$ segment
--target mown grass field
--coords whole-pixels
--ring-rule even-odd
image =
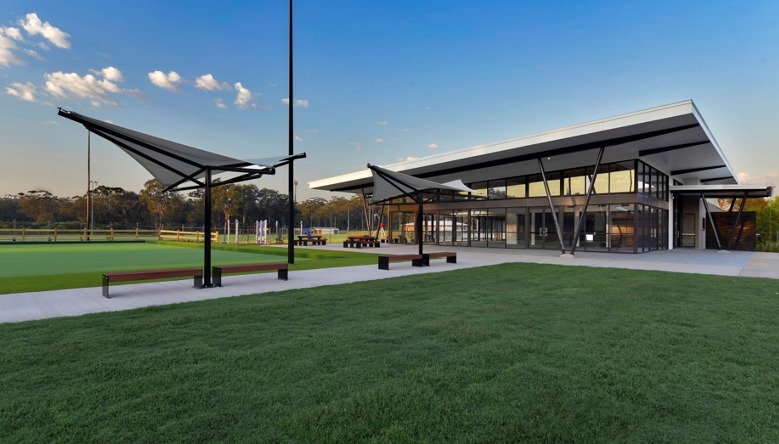
[[[776,280],[526,264],[508,264],[351,284],[232,298],[70,318],[0,325],[0,439],[4,442],[650,442],[779,442],[779,310]]]
[[[143,243],[94,243],[8,244],[0,245],[0,294],[73,288],[96,287],[101,286],[101,273],[108,272],[203,266],[203,244],[167,242],[147,242]],[[219,265],[266,262],[287,262],[287,252],[286,248],[249,245],[227,245],[215,244],[212,249],[212,264]],[[296,261],[291,270],[373,264],[376,260],[375,256],[345,251],[334,250],[296,249],[295,253]]]

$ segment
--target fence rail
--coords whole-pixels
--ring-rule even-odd
[[[205,233],[201,231],[197,231],[193,232],[177,230],[159,230],[158,235],[158,240],[171,240],[187,242],[204,242]],[[219,232],[215,231],[211,233],[211,239],[213,243],[219,243]]]
[[[112,241],[119,240],[139,240],[142,238],[156,238],[158,235],[157,230],[142,230],[138,229],[126,230],[110,229],[100,230],[45,228],[34,229],[32,228],[21,228],[17,229],[0,229],[0,241],[21,242],[44,241],[56,242],[59,241],[97,241],[108,240]]]

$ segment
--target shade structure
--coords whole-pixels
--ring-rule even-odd
[[[467,197],[469,192],[474,194],[474,190],[464,185],[462,181],[458,179],[443,184],[390,170],[374,165],[368,164],[367,166],[372,172],[374,185],[373,192],[370,202],[374,204],[384,202],[401,197],[409,197],[418,204],[418,212],[415,231],[418,244],[419,255],[423,254],[422,225],[423,204],[427,200],[444,196],[457,197]]]
[[[148,171],[162,184],[165,191],[181,191],[201,188],[205,190],[204,197],[205,226],[203,284],[206,288],[211,286],[211,187],[257,179],[267,174],[274,174],[277,167],[289,164],[296,159],[307,157],[305,153],[265,159],[251,160],[241,160],[196,148],[112,124],[59,108],[57,113],[61,116],[82,124],[89,131],[110,141],[129,155]],[[215,175],[232,172],[232,176],[218,182],[212,182]]]

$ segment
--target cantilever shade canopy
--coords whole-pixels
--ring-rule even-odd
[[[241,160],[196,148],[143,133],[91,118],[72,111],[59,109],[59,115],[82,124],[91,132],[112,142],[138,162],[162,184],[166,191],[173,190],[179,191],[206,187],[206,169],[213,175],[230,172],[235,176],[213,184],[211,186],[223,185],[256,179],[267,174],[274,174],[277,167],[285,165],[296,158],[305,157],[305,154],[257,160]]]
[[[307,157],[305,153],[270,159],[251,161],[236,159],[167,140],[98,120],[59,108],[59,115],[84,125],[87,130],[112,142],[138,162],[162,184],[165,191],[181,191],[201,188],[205,189],[204,204],[204,230],[207,234],[204,239],[203,287],[211,287],[211,187],[257,179],[266,174],[274,174],[277,167],[289,164],[296,159]],[[222,173],[233,173],[235,176],[214,183],[211,177]]]
[[[367,164],[373,175],[373,192],[370,202],[374,204],[384,202],[401,197],[408,197],[414,200],[419,206],[416,224],[416,233],[419,249],[419,254],[423,255],[422,228],[421,220],[422,216],[422,207],[425,200],[443,196],[461,196],[465,193],[472,193],[476,191],[464,185],[461,180],[454,180],[443,184],[390,170],[375,165]]]

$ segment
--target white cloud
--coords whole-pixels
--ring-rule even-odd
[[[147,74],[151,83],[160,88],[166,89],[170,91],[177,91],[178,86],[182,81],[180,75],[174,71],[170,71],[167,75],[163,72],[158,70]]]
[[[103,76],[107,80],[114,82],[119,82],[123,81],[123,76],[120,70],[114,67],[110,66],[98,71],[92,71]]]
[[[246,109],[253,106],[252,100],[254,99],[254,94],[248,89],[243,87],[243,85],[239,82],[234,83],[234,87],[237,92],[236,98],[234,102],[235,105],[242,109]]]
[[[384,140],[380,138],[376,138],[374,142],[376,144],[382,144],[386,142]]]
[[[17,28],[12,28],[0,27],[0,64],[7,67],[11,64],[22,64],[21,60],[13,52],[18,48],[16,43],[21,37]]]
[[[768,185],[779,185],[779,172],[770,172],[762,174],[753,175],[745,172],[741,172],[737,174],[739,181],[745,184]]]
[[[226,109],[227,107],[224,103],[223,99],[219,98],[218,98],[214,100],[214,102],[215,106],[220,109]]]
[[[117,68],[109,67],[102,70],[90,70],[104,78],[99,78],[91,74],[83,76],[76,73],[53,72],[45,74],[46,83],[45,88],[46,92],[56,97],[77,100],[88,99],[93,106],[99,107],[105,104],[118,107],[118,102],[109,95],[114,94],[122,94],[135,95],[136,91],[123,90],[112,79],[122,79],[121,73]]]
[[[436,149],[440,146],[439,145],[435,143],[431,143],[427,145],[427,148],[432,149]]]
[[[229,90],[230,88],[229,84],[225,82],[219,82],[215,79],[213,75],[209,73],[198,77],[195,82],[195,87],[202,90],[206,91],[210,91]]]
[[[23,52],[29,56],[41,61],[44,60],[42,56],[36,51],[31,49],[24,49]]]
[[[412,161],[417,160],[417,157],[413,156],[408,156],[405,158],[400,158],[400,161],[403,162]]]
[[[30,13],[25,16],[25,20],[19,20],[19,23],[28,34],[33,35],[41,35],[46,39],[59,48],[68,49],[70,46],[68,39],[70,35],[53,26],[48,22],[42,22],[36,13]]]
[[[297,134],[295,134],[294,139],[296,141],[303,141],[304,139],[300,136]]]
[[[388,126],[389,124],[389,122],[385,120],[382,120],[375,123],[378,125],[383,126]]]
[[[36,92],[36,87],[32,83],[28,82],[24,84],[19,82],[15,82],[6,88],[6,93],[12,96],[16,97],[21,100],[31,102],[36,102],[35,94]]]
[[[308,108],[309,106],[309,101],[306,99],[296,99],[295,102],[295,106],[297,107]],[[289,98],[284,98],[280,101],[285,105],[289,105]]]

